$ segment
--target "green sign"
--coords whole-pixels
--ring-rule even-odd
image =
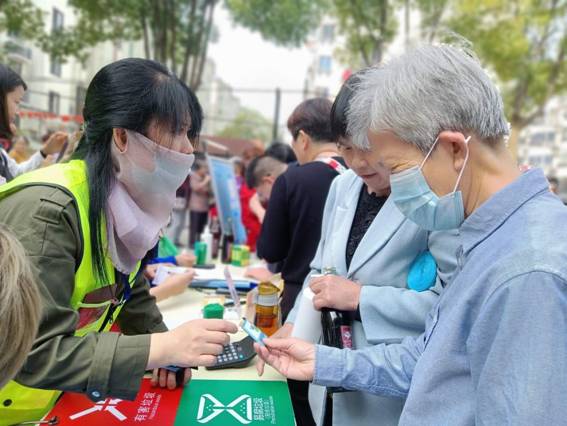
[[[266,425],[295,426],[293,411],[287,385],[285,381],[248,381],[200,380],[196,379],[191,381],[184,391],[182,396],[174,426],[197,425],[223,426],[240,425]]]

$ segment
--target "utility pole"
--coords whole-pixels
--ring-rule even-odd
[[[273,122],[272,141],[273,141],[277,140],[278,136],[279,120],[280,109],[281,99],[281,89],[276,87],[275,94],[274,119]]]

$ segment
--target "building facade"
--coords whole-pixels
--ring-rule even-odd
[[[22,76],[28,87],[21,106],[23,111],[18,123],[20,129],[31,141],[33,146],[37,148],[42,137],[48,132],[57,130],[74,131],[80,127],[78,119],[81,114],[88,84],[99,69],[111,62],[128,57],[144,57],[144,48],[142,40],[115,42],[104,42],[91,49],[84,64],[72,57],[63,62],[55,60],[28,40],[21,39],[18,35],[0,31],[0,45],[5,53],[4,57],[5,63]],[[229,85],[216,76],[215,64],[208,59],[203,74],[203,82],[197,94],[202,104],[205,113],[204,132],[213,135],[223,129],[237,114],[240,107],[240,101]],[[77,18],[73,8],[69,6],[67,0],[33,0],[34,5],[43,11],[45,30],[51,31],[76,25]]]

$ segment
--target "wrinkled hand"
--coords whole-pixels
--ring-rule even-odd
[[[271,336],[269,337],[272,339],[282,339],[290,337],[293,330],[293,324],[289,323],[286,323]],[[261,358],[259,358],[256,363],[256,366],[259,376],[263,375],[265,364],[264,360]]]
[[[196,260],[196,256],[194,254],[190,253],[182,253],[176,256],[175,257],[176,261],[179,266],[187,267],[191,267],[195,264]]]
[[[361,285],[340,276],[334,275],[327,275],[322,277],[318,277],[311,280],[309,285],[314,294],[313,303],[315,309],[320,310],[323,308],[329,308],[346,311],[352,311],[356,310],[359,304]]]
[[[159,387],[163,388],[167,387],[169,390],[174,390],[177,386],[176,377],[176,373],[163,368],[157,368],[152,371],[151,385],[155,387],[159,385]],[[190,381],[191,377],[191,368],[185,368],[184,373],[184,378],[182,386],[184,386]]]
[[[46,155],[52,155],[60,152],[68,138],[68,134],[65,132],[59,131],[52,134],[47,141],[43,147],[42,152]]]
[[[267,338],[263,340],[265,347],[254,343],[254,348],[261,359],[273,367],[279,372],[286,377],[294,380],[309,381],[313,380],[315,367],[315,346],[311,343],[295,338],[279,339]]]

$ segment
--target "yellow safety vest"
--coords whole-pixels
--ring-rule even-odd
[[[112,262],[108,256],[105,258],[106,274],[111,283],[101,283],[96,277],[92,263],[92,252],[88,217],[89,205],[89,190],[85,162],[80,160],[74,160],[68,163],[55,165],[22,175],[5,185],[0,186],[0,200],[28,186],[41,185],[60,187],[65,189],[72,194],[78,211],[83,243],[83,251],[79,266],[76,271],[74,289],[70,302],[71,307],[77,311],[82,308],[100,308],[100,312],[104,312],[98,319],[75,331],[75,336],[82,336],[92,332],[108,331],[121,310],[121,305],[114,310],[111,320],[101,329],[112,303],[111,299],[94,305],[82,302],[86,295],[95,290],[112,285],[115,281],[115,272]],[[45,390],[30,388],[12,381],[0,390],[0,424],[12,424],[28,421],[39,420],[50,410],[62,392],[54,390]],[[100,227],[104,244],[106,240],[106,226],[104,220]],[[136,270],[128,277],[131,285],[135,280],[140,264],[138,264]]]

